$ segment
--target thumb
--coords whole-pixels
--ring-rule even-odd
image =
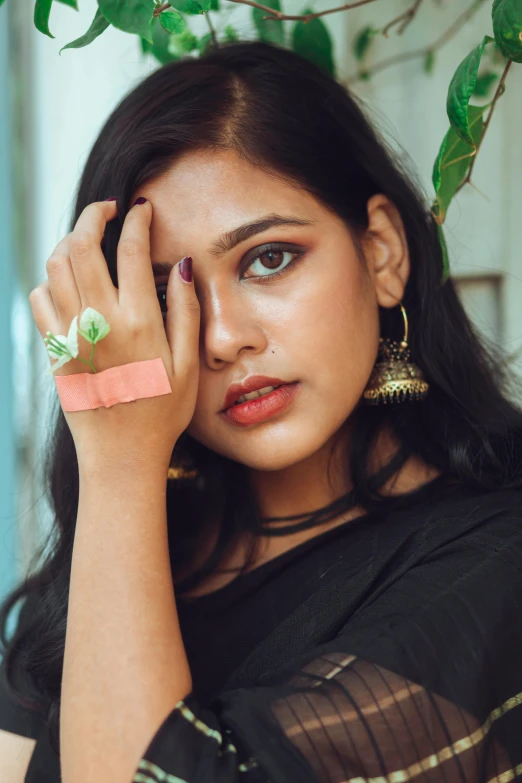
[[[192,274],[192,257],[186,256],[172,268],[167,285],[167,308],[166,331],[168,341],[172,352],[174,373],[182,375],[191,371],[194,367],[199,365],[200,306],[195,290]]]

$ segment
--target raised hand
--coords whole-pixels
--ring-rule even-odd
[[[50,331],[53,335],[68,335],[73,321],[90,308],[102,314],[111,329],[103,339],[96,343],[95,366],[97,374],[111,368],[152,359],[162,359],[170,382],[171,393],[98,408],[64,413],[75,443],[79,464],[103,465],[105,460],[134,459],[140,464],[154,460],[167,468],[174,445],[193,417],[198,387],[200,308],[190,272],[188,283],[180,275],[180,262],[172,268],[167,287],[167,319],[164,325],[155,287],[150,255],[150,228],[153,208],[149,201],[134,204],[125,218],[117,250],[118,289],[113,284],[100,246],[106,223],[117,215],[116,200],[90,203],[83,211],[72,232],[59,242],[46,263],[48,278],[30,293],[29,300],[36,326],[44,340]],[[91,356],[92,345],[80,335],[78,339],[78,358],[72,358],[53,372],[55,376],[92,372],[86,363]],[[183,260],[185,269],[191,267],[191,259]]]

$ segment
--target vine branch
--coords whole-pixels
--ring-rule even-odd
[[[459,32],[463,24],[467,22],[478,10],[480,6],[484,5],[485,0],[473,0],[470,6],[462,12],[452,24],[447,28],[445,32],[434,41],[431,45],[392,56],[384,59],[367,69],[364,69],[350,76],[344,81],[345,85],[352,84],[389,67],[411,60],[421,58],[425,58],[430,52],[433,53],[441,48]]]
[[[260,3],[255,0],[230,0],[228,1],[250,6],[265,11],[268,15],[264,17],[264,20],[271,19],[279,21],[288,20],[308,22],[312,19],[318,18],[330,14],[348,10],[377,2],[377,0],[358,0],[346,3],[342,5],[322,11],[310,14],[300,15],[288,15]],[[406,25],[412,20],[423,0],[414,0],[413,6],[398,18],[391,21],[387,26],[387,28],[399,22],[405,17],[405,21],[401,27],[400,32],[402,32]],[[170,3],[164,3],[154,8],[153,17],[157,17],[164,11],[171,8]]]
[[[171,8],[170,3],[166,2],[168,3],[161,4],[163,5],[156,6],[153,12],[153,18],[157,17],[160,14],[165,10]]]
[[[260,4],[253,0],[229,0],[229,2],[234,2],[240,4],[244,4],[267,11],[269,15],[263,19],[274,19],[280,21],[286,20],[301,21],[305,23],[313,19],[332,13],[348,10],[375,2],[378,0],[357,0],[357,2],[350,2],[343,5],[315,13],[303,15],[288,15],[269,7]]]
[[[205,15],[207,22],[209,26],[211,37],[214,47],[218,47],[218,41],[215,28],[214,27],[211,20],[210,15],[211,14],[206,13]]]
[[[388,32],[394,25],[401,24],[397,34],[402,34],[406,28],[413,20],[418,11],[423,0],[414,0],[412,6],[407,10],[389,22],[381,31],[383,36],[387,38],[388,36]]]
[[[467,175],[455,192],[456,195],[467,183],[471,184],[471,175],[475,165],[478,153],[489,126],[493,113],[499,98],[504,90],[504,84],[508,73],[514,61],[508,60],[505,67],[493,98],[486,122],[485,122],[469,169]]]

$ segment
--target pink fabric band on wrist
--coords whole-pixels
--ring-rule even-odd
[[[164,395],[172,392],[168,375],[162,358],[140,361],[114,367],[97,373],[80,373],[63,376],[54,376],[60,401],[64,411],[78,411],[112,406],[116,404],[134,401],[138,399]]]

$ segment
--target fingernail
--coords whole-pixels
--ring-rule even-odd
[[[137,205],[145,203],[148,200],[144,197],[138,197],[134,203],[134,205]]]
[[[116,197],[110,197],[106,199],[104,200],[106,201],[115,201],[116,199]]]
[[[184,281],[188,283],[192,282],[192,257],[184,257],[179,264],[179,271],[181,276]]]

